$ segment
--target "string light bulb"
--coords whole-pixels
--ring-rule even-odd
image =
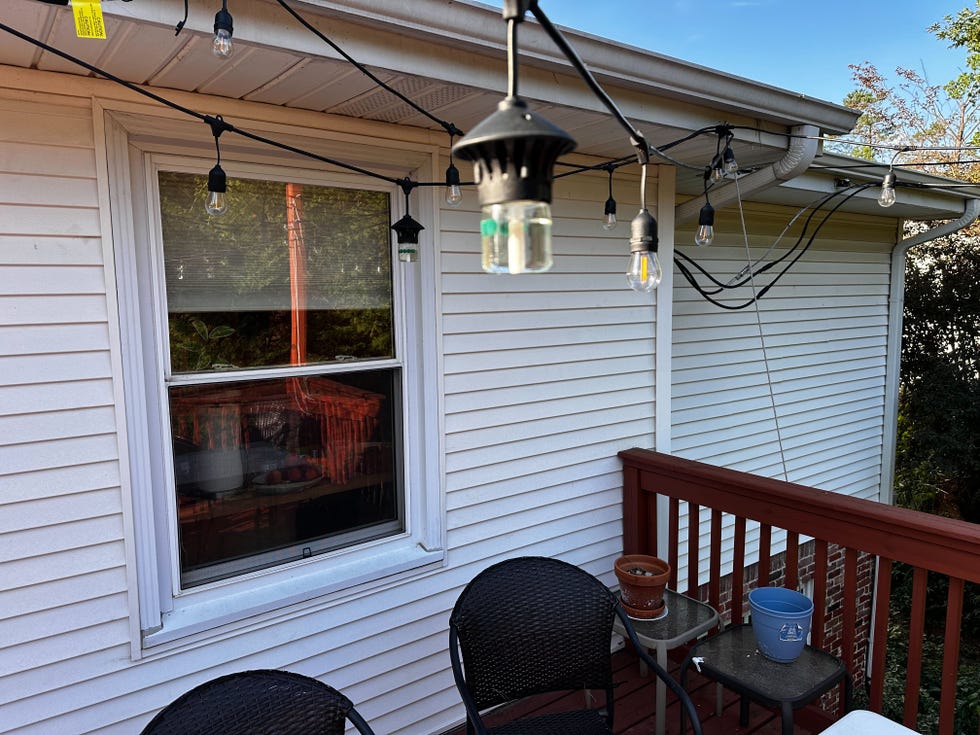
[[[695,237],[695,244],[700,247],[705,247],[712,243],[714,235],[714,208],[711,206],[708,195],[710,171],[706,169],[703,176],[704,182],[704,195],[705,203],[699,213],[699,219],[698,226]]]
[[[658,245],[657,222],[647,209],[643,207],[631,222],[630,255],[626,276],[630,289],[640,293],[649,293],[656,289],[662,278],[662,270],[657,253]]]
[[[225,59],[231,56],[234,50],[232,41],[233,31],[233,19],[227,8],[227,0],[222,0],[222,6],[216,14],[214,21],[214,36],[212,46],[212,51],[215,56],[219,58]]]
[[[896,201],[896,194],[895,190],[896,176],[894,172],[890,170],[884,175],[882,182],[880,194],[878,200],[879,205],[884,208],[891,207]]]
[[[219,216],[224,214],[227,210],[227,182],[226,175],[220,164],[216,164],[210,171],[208,177],[208,195],[205,208],[208,214],[214,216]]]
[[[608,231],[614,229],[617,224],[616,214],[617,210],[617,204],[613,196],[612,183],[614,167],[610,164],[607,168],[608,174],[608,197],[604,206],[604,216],[601,225],[603,229]]]
[[[205,116],[204,120],[211,128],[215,143],[216,153],[216,164],[210,171],[208,175],[208,194],[205,205],[206,212],[210,215],[215,216],[223,215],[227,210],[227,177],[221,166],[221,157],[219,139],[223,132],[233,127],[224,121],[221,115],[216,116]]]
[[[732,148],[727,143],[722,155],[723,170],[726,174],[733,175],[737,174],[739,167]]]
[[[714,209],[707,201],[700,211],[699,216],[699,225],[696,233],[695,240],[696,246],[703,247],[710,245],[713,241],[714,235]]]
[[[445,201],[450,206],[456,207],[460,205],[462,201],[462,194],[460,184],[460,173],[450,157],[450,164],[446,171],[445,178],[446,185],[445,194]]]

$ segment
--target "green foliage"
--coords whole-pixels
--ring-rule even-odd
[[[388,194],[383,192],[312,185],[287,187],[285,182],[238,178],[228,180],[229,212],[218,218],[205,214],[206,177],[165,171],[159,173],[159,184],[171,346],[171,368],[176,372],[286,365],[291,364],[292,312],[305,314],[307,362],[385,358],[394,355]]]
[[[958,516],[980,523],[980,328],[980,246],[975,239],[962,236],[935,241],[917,249],[909,258],[906,277],[899,425],[897,448],[896,492],[901,505],[929,512]]]
[[[176,364],[185,365],[187,370],[204,370],[229,365],[228,359],[221,356],[219,342],[235,333],[235,329],[227,325],[209,327],[202,319],[181,314],[171,325],[171,348],[188,353],[187,355],[178,355],[173,359]]]
[[[948,586],[948,577],[931,574],[928,581],[925,613],[926,627],[922,653],[923,662],[920,676],[918,717],[916,727],[918,732],[931,735],[938,732],[944,647],[944,632]],[[891,607],[885,673],[884,702],[883,715],[901,723],[904,712],[912,590],[912,567],[897,563],[893,569]],[[980,650],[975,640],[966,634],[961,644],[955,700],[954,730],[955,735],[976,735],[980,713]],[[965,590],[963,630],[976,630],[980,624],[980,585],[967,585]]]

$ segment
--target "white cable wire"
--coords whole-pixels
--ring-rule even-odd
[[[767,250],[767,251],[753,262],[751,262],[728,281],[725,285],[732,286],[742,279],[747,275],[755,275],[755,269],[771,254],[788,231],[799,218],[806,212],[825,200],[826,194],[821,196],[804,206],[794,215]]]
[[[783,472],[784,481],[789,482],[788,472],[772,382],[758,297],[752,269],[752,262],[749,242],[743,207],[737,177],[735,180],[736,194],[749,271],[749,280],[753,296],[754,306],[759,333],[770,401],[773,415],[779,454]]]

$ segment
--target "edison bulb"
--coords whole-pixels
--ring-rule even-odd
[[[450,184],[446,186],[445,193],[445,200],[447,204],[454,207],[459,205],[462,201],[462,194],[460,184]]]
[[[208,198],[206,204],[206,210],[209,215],[223,215],[227,210],[227,200],[226,193],[222,191],[209,191]]]
[[[713,241],[714,233],[712,224],[703,224],[698,227],[695,238],[695,242],[697,246],[702,247],[710,245]]]
[[[225,28],[219,28],[215,33],[212,46],[212,51],[215,56],[219,58],[226,58],[230,57],[233,51],[232,32]]]
[[[604,215],[602,222],[602,228],[607,231],[615,228],[617,224],[616,214],[614,212]]]
[[[656,253],[652,251],[637,251],[631,253],[626,276],[630,288],[638,292],[651,292],[656,289],[662,278],[662,270]]]
[[[896,195],[895,188],[896,177],[894,173],[890,171],[884,176],[881,186],[881,191],[878,200],[879,205],[885,208],[892,206],[896,200]]]
[[[549,270],[553,264],[551,249],[551,232],[552,222],[549,204],[539,201],[520,200],[483,206],[481,225],[482,255],[482,267],[485,272],[517,274],[527,272],[543,272]]]

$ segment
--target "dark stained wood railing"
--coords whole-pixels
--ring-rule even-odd
[[[811,644],[823,647],[828,619],[828,574],[832,544],[843,549],[843,577],[840,654],[852,673],[865,667],[855,656],[855,630],[859,615],[858,558],[877,560],[874,615],[871,621],[869,706],[878,713],[882,711],[892,564],[901,561],[914,567],[903,722],[915,730],[921,672],[928,574],[933,573],[949,577],[939,727],[939,735],[953,735],[956,685],[965,582],[980,583],[980,526],[691,461],[640,448],[620,452],[624,476],[623,511],[624,553],[657,554],[658,497],[666,498],[669,557],[675,589],[680,549],[687,543],[687,594],[699,595],[701,512],[710,513],[707,601],[720,610],[722,571],[722,531],[724,514],[734,517],[734,537],[729,542],[734,569],[744,571],[731,576],[731,610],[743,611],[745,603],[744,569],[758,561],[757,586],[770,584],[772,530],[781,528],[787,533],[782,585],[796,588],[800,580],[800,534],[813,538],[813,595],[815,609],[811,630]],[[760,523],[758,560],[746,558],[746,520]],[[680,502],[687,502],[688,539],[680,538]]]

